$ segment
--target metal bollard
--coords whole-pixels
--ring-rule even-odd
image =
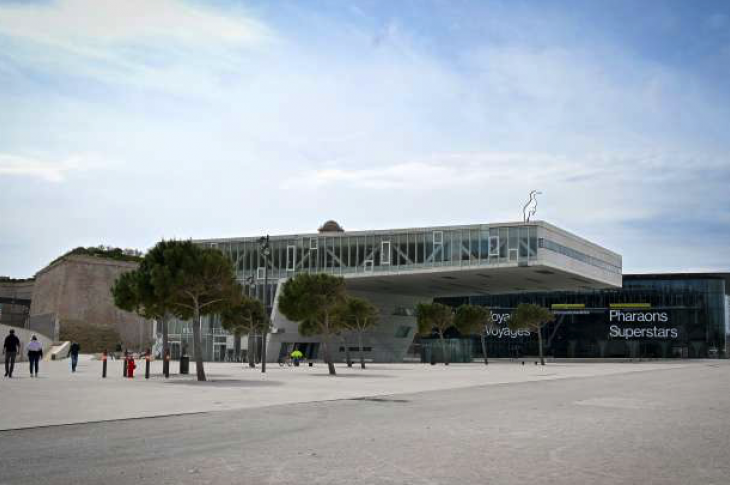
[[[146,358],[145,356],[146,361],[145,366],[145,379],[149,379],[150,375],[150,350],[148,349],[146,353]]]
[[[107,376],[107,351],[105,350],[102,354],[102,378],[106,378]]]
[[[170,358],[169,349],[165,354],[163,364],[163,373],[165,378],[169,378],[170,372],[169,373],[170,362]]]

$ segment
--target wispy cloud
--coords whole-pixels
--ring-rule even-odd
[[[461,193],[470,196],[481,193],[490,208],[507,212],[523,194],[535,187],[544,191],[544,207],[552,208],[550,212],[568,220],[614,223],[636,221],[635,226],[643,227],[650,218],[668,224],[683,218],[690,212],[697,221],[713,219],[730,223],[730,208],[723,204],[713,206],[707,201],[723,199],[725,192],[725,184],[730,181],[730,166],[724,158],[707,155],[667,153],[583,153],[579,155],[553,155],[524,152],[477,152],[435,155],[426,159],[366,168],[338,163],[308,171],[303,169],[282,183],[282,190],[301,192],[338,189],[344,192],[371,192],[379,197],[397,193],[399,197],[417,197],[421,194],[428,194],[438,199]],[[522,191],[515,195],[515,187]]]
[[[31,60],[36,67],[43,67],[59,75],[85,76],[116,84],[134,85],[173,90],[179,92],[201,92],[210,87],[211,81],[203,76],[196,82],[189,82],[196,72],[214,66],[225,70],[237,67],[236,50],[254,49],[274,39],[273,33],[264,24],[239,12],[223,12],[198,4],[177,0],[94,0],[58,0],[50,3],[16,3],[0,5],[0,40],[5,37],[13,48],[3,53],[21,65]]]
[[[13,176],[20,177],[30,177],[54,183],[59,183],[64,181],[69,173],[78,171],[87,170],[95,166],[95,164],[90,158],[78,156],[68,158],[57,161],[51,161],[39,158],[13,155],[0,153],[0,178]]]
[[[156,0],[152,2],[145,0],[58,0],[53,2],[7,4],[0,8],[0,32],[13,37],[22,38],[68,50],[82,55],[105,56],[105,48],[123,44],[148,44],[162,41],[173,42],[178,45],[193,46],[216,44],[223,42],[233,45],[257,45],[271,34],[263,24],[249,18],[241,16],[230,17],[219,11],[177,0]]]

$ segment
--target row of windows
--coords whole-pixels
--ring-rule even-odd
[[[539,248],[550,250],[582,262],[617,274],[621,274],[622,268],[599,259],[576,250],[547,239],[539,238]]]
[[[443,266],[461,266],[533,260],[537,258],[537,228],[533,226],[512,227],[448,229],[431,231],[365,235],[324,235],[286,239],[271,239],[268,261],[269,277],[274,278],[284,277],[296,272],[320,272],[347,273],[389,271],[422,267]],[[255,241],[210,244],[230,256],[240,278],[254,273],[259,280],[264,278],[264,259],[259,244]]]
[[[686,308],[699,308],[711,305],[711,300],[716,296],[696,291],[683,291],[669,292],[659,289],[641,288],[626,288],[619,290],[598,290],[582,292],[565,291],[547,292],[533,292],[492,295],[484,295],[468,297],[454,297],[439,299],[450,304],[457,305],[468,302],[473,304],[484,305],[495,308],[504,308],[515,307],[522,303],[532,303],[549,308],[554,304],[581,304],[590,309],[609,308],[612,304],[633,303],[648,303],[653,308],[679,307]]]

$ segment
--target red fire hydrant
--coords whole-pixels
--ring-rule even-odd
[[[127,377],[129,378],[133,378],[134,376],[134,371],[136,367],[133,356],[129,356],[127,362]]]

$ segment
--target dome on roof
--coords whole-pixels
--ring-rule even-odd
[[[329,220],[323,224],[318,230],[320,233],[325,232],[344,232],[344,230],[336,221],[332,220]]]

